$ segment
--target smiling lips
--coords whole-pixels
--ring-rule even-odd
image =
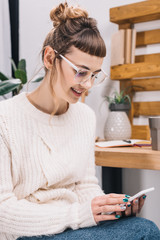
[[[74,88],[71,88],[74,94],[79,97],[80,96],[82,96],[80,95],[84,92],[79,90],[78,90]]]

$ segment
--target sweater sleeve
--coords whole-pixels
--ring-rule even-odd
[[[86,227],[95,225],[91,210],[90,202],[85,202],[83,203],[77,202],[65,204],[63,207],[58,207],[52,204],[39,204],[30,202],[25,199],[18,200],[14,193],[14,188],[12,180],[12,155],[9,144],[9,139],[6,124],[0,116],[0,232],[3,233],[19,236],[36,236],[41,235],[54,234],[62,232],[67,228],[77,229],[82,227]]]
[[[78,196],[80,204],[81,203],[88,201],[92,202],[91,201],[94,197],[104,195],[104,193],[100,187],[98,183],[98,180],[95,174],[95,135],[96,119],[95,114],[93,114],[91,120],[92,120],[90,124],[88,124],[88,130],[90,127],[90,142],[88,143],[89,153],[87,165],[86,169],[85,174],[82,180],[76,183],[76,187],[75,190]]]
[[[95,175],[95,168],[94,159],[95,159],[94,155],[94,151],[91,151],[89,159],[90,160],[87,168],[86,171],[85,175],[82,180],[76,183],[76,187],[75,189],[76,193],[78,196],[79,202],[82,203],[89,201],[91,202],[91,201],[94,197],[104,195],[104,194],[103,190],[99,186],[97,177]]]

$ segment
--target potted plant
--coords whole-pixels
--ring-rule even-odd
[[[127,113],[128,113],[131,107],[131,102],[130,97],[127,93],[126,95],[125,92],[127,90],[122,90],[119,94],[116,90],[114,93],[114,96],[113,97],[107,96],[105,96],[106,99],[109,104],[109,107],[110,111],[123,111]]]
[[[14,77],[9,77],[4,74],[1,71],[0,74],[0,96],[3,96],[5,99],[5,96],[4,95],[9,93],[11,91],[13,96],[19,94],[21,89],[23,88],[23,85],[27,83],[27,78],[26,65],[26,61],[25,59],[21,59],[16,66],[15,62],[11,59],[12,66],[13,70]],[[36,79],[32,82],[38,82],[42,80],[43,78],[41,77]]]
[[[116,90],[113,97],[107,96],[105,96],[105,98],[109,104],[109,108],[111,112],[109,114],[105,124],[104,131],[104,136],[106,140],[122,140],[129,139],[131,136],[131,125],[127,115],[131,107],[131,102],[130,98],[128,94],[125,94],[126,90],[126,88],[119,93]]]

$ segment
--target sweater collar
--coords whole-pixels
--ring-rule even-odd
[[[27,92],[23,92],[19,94],[12,98],[14,102],[18,102],[16,103],[22,108],[20,109],[24,111],[28,114],[33,118],[37,120],[39,121],[37,122],[41,122],[48,125],[50,124],[54,125],[58,125],[65,124],[70,120],[71,114],[73,110],[75,104],[69,104],[69,108],[68,109],[64,114],[58,115],[54,115],[53,117],[49,114],[45,113],[37,108],[28,100],[27,96]]]

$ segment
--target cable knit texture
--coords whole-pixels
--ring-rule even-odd
[[[51,118],[49,114],[44,113],[33,106],[28,99],[25,92],[14,97],[0,102],[0,240],[14,240],[21,236],[34,236],[56,234],[62,232],[67,228],[76,229],[96,225],[91,209],[91,201],[95,196],[102,195],[103,193],[95,176],[94,151],[95,127],[95,114],[88,106],[82,103],[70,104],[67,113]]]

